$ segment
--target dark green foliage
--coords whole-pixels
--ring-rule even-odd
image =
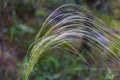
[[[106,75],[108,75],[107,71],[105,70],[107,69],[102,69],[105,71],[103,71],[104,73],[99,72],[99,70],[98,70],[96,65],[91,65],[91,68],[81,59],[77,61],[69,59],[68,57],[65,57],[59,54],[55,54],[52,56],[50,55],[42,57],[39,61],[35,66],[35,67],[32,71],[32,73],[29,78],[29,80],[76,80],[74,79],[79,80],[88,80],[86,79],[91,80],[97,79],[102,80],[106,80]],[[111,73],[110,74],[111,76]]]

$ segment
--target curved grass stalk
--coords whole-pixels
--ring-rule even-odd
[[[113,32],[111,32],[112,30],[113,29],[109,28],[102,22],[92,14],[92,12],[81,6],[73,4],[66,4],[68,5],[64,5],[58,8],[52,13],[50,15],[45,21],[42,26],[36,37],[35,42],[32,44],[34,45],[31,51],[30,59],[29,62],[25,75],[25,79],[28,80],[29,75],[37,61],[50,50],[52,50],[58,48],[64,51],[64,48],[60,47],[65,44],[68,45],[67,51],[69,52],[69,51],[76,54],[80,57],[86,62],[87,62],[84,57],[82,57],[79,50],[80,46],[76,45],[78,44],[82,44],[83,42],[83,37],[85,37],[88,41],[89,39],[89,43],[85,43],[83,44],[87,44],[91,47],[96,47],[96,49],[101,51],[101,55],[104,51],[108,52],[102,56],[107,56],[111,58],[114,62],[118,62],[118,64],[120,60],[119,58],[115,52],[111,50],[111,46],[119,51],[119,47],[120,45],[118,44],[119,46],[114,46],[118,43],[114,40],[120,40],[120,36]],[[90,55],[92,56],[91,52]],[[108,54],[109,53],[111,54]]]

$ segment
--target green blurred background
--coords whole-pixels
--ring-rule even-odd
[[[114,31],[119,33],[120,31],[120,0],[0,0],[0,80],[22,80],[22,78],[24,71],[25,67],[27,64],[27,60],[26,56],[30,54],[27,52],[28,48],[33,41],[34,41],[36,33],[37,33],[41,26],[44,21],[49,15],[52,12],[58,7],[64,4],[70,3],[74,3],[80,5],[81,5],[89,9],[100,19],[105,23],[111,27],[114,28]],[[92,65],[93,68],[94,66],[94,70],[82,70],[82,68],[87,68],[86,64],[81,60],[77,62],[76,62],[58,54],[53,53],[52,55],[44,56],[43,57],[36,65],[36,66],[33,70],[30,77],[30,80],[106,80],[105,77],[106,74],[102,73],[99,73],[96,69],[96,65]],[[120,76],[119,75],[113,80],[120,80]],[[110,66],[115,67],[113,68],[120,67],[114,65],[110,63]],[[74,66],[75,68],[76,66],[75,70],[72,70]]]

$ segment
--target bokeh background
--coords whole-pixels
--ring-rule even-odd
[[[22,80],[21,77],[23,76],[24,70],[25,65],[27,65],[26,58],[29,54],[27,51],[30,44],[34,41],[36,33],[37,33],[41,26],[44,21],[49,15],[52,12],[58,7],[64,4],[71,3],[73,3],[84,6],[90,10],[100,19],[106,24],[114,29],[115,33],[120,32],[120,0],[0,0],[0,80]],[[63,57],[60,57],[62,56],[57,54],[53,54],[44,57],[39,61],[31,74],[30,79],[31,80],[106,80],[105,77],[106,74],[96,72],[98,71],[96,70],[89,70],[91,71],[83,70],[78,70],[72,71],[72,67],[76,67],[87,68],[86,64],[82,61],[75,63],[67,58]],[[109,65],[114,68],[116,68],[120,67],[120,66],[116,66],[110,63]],[[120,76],[118,75],[113,79],[116,80],[120,80]],[[65,69],[69,66],[71,66],[69,69]],[[93,65],[94,68],[97,65]]]

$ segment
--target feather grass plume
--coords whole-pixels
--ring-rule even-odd
[[[25,75],[25,79],[28,80],[30,73],[37,61],[44,55],[50,51],[56,49],[56,48],[64,52],[64,50],[69,52],[76,53],[74,54],[70,54],[73,56],[76,54],[80,57],[86,62],[87,62],[85,58],[81,56],[80,51],[81,50],[79,50],[82,43],[87,44],[91,47],[98,50],[103,56],[108,57],[114,62],[115,62],[119,63],[119,59],[120,60],[116,53],[110,48],[113,48],[117,50],[119,53],[120,49],[119,50],[120,43],[120,36],[113,31],[112,32],[112,28],[108,27],[101,21],[93,15],[90,11],[83,7],[75,4],[67,4],[62,6],[61,6],[51,13],[47,19],[46,19],[37,35],[35,40],[33,44],[31,45],[34,45],[31,51],[30,59],[28,65]],[[61,46],[63,45],[67,45],[67,49],[65,49]],[[83,42],[83,38],[84,37],[88,40],[84,41]],[[92,55],[92,53],[90,53],[88,54]],[[86,41],[89,40],[89,43]],[[94,50],[93,53],[95,53]],[[115,41],[117,40],[118,42]]]

